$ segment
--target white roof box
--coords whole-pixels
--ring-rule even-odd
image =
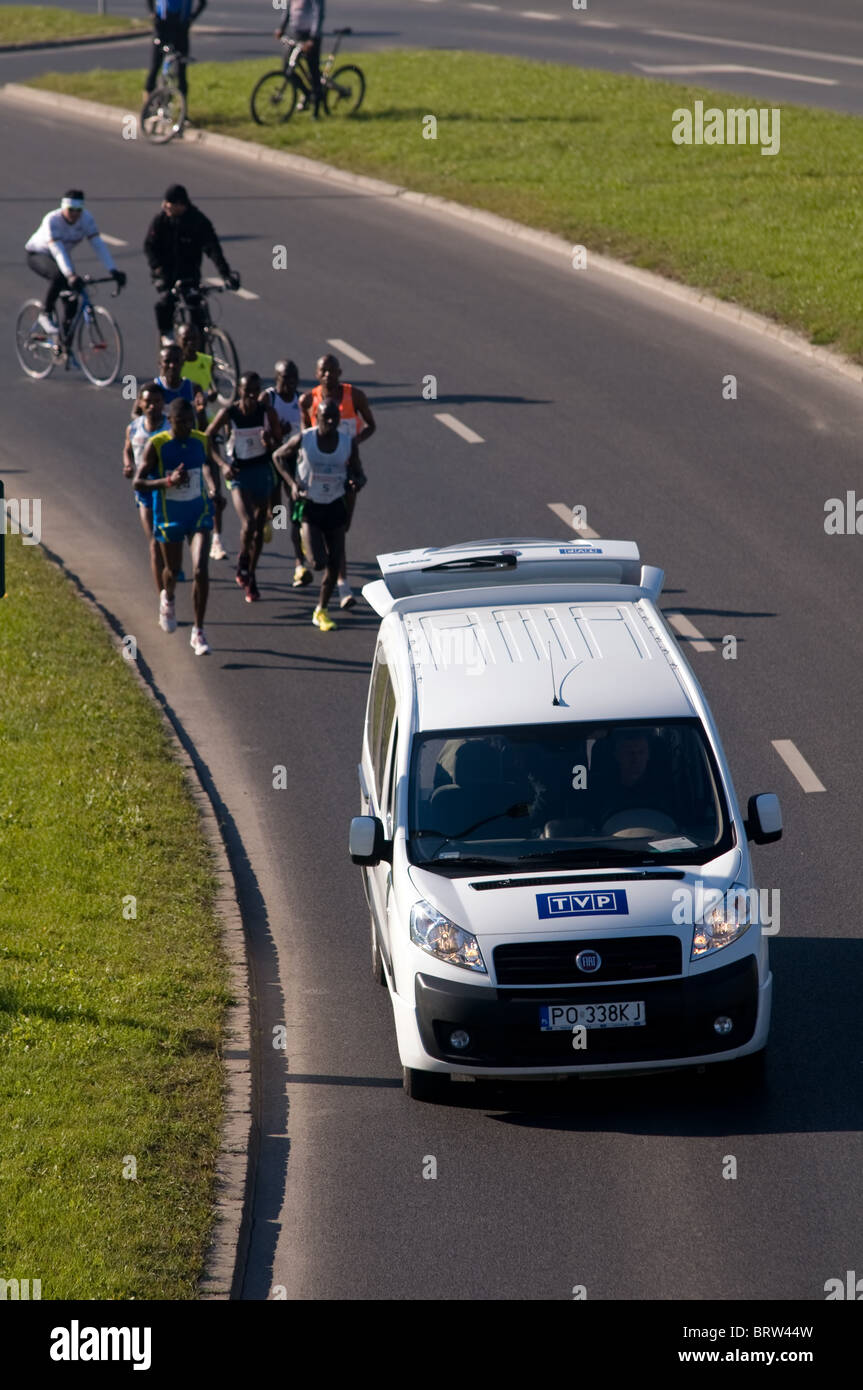
[[[662,570],[642,565],[637,544],[631,541],[601,540],[583,541],[575,536],[571,541],[515,538],[474,541],[447,547],[394,552],[377,557],[383,578],[365,586],[362,593],[381,618],[395,608],[406,612],[427,605],[431,598],[491,588],[499,592],[502,586],[512,591],[529,586],[566,590],[571,597],[615,597],[631,601],[644,597],[657,601],[664,577]]]

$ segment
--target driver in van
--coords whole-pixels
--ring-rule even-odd
[[[668,815],[669,789],[663,782],[658,766],[654,742],[646,731],[635,729],[618,729],[594,745],[588,782],[589,796],[594,821],[598,830],[612,817],[635,808],[651,808]]]

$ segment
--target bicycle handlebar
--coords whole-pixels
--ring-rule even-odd
[[[110,297],[117,297],[121,290],[121,286],[115,281],[113,276],[95,277],[86,275],[78,277],[82,280],[84,286],[106,283],[115,283],[115,289],[114,294]]]
[[[177,280],[172,287],[172,292],[176,292],[183,293],[191,288],[197,293],[204,295],[211,293],[218,293],[225,292],[225,285],[220,285],[208,284],[187,279],[185,280]]]

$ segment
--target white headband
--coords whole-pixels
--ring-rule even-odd
[[[84,200],[75,198],[63,197],[61,201],[61,209],[83,209],[84,205]]]

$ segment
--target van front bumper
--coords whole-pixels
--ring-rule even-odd
[[[527,1068],[554,1071],[614,1065],[681,1062],[734,1053],[752,1041],[757,1028],[766,1041],[767,1017],[758,1022],[760,992],[769,1012],[770,976],[759,991],[758,959],[752,954],[735,963],[687,978],[590,987],[517,990],[479,987],[417,973],[415,985],[416,1022],[423,1049],[432,1058],[471,1073],[474,1069]],[[585,1049],[574,1050],[571,1031],[541,1032],[540,1023],[541,1005],[616,1003],[643,1000],[646,1020],[644,1026],[588,1029]],[[449,1038],[455,1029],[468,1033],[470,1041],[465,1048],[453,1048]],[[720,1014],[733,1020],[731,1032],[719,1035],[712,1026]]]

